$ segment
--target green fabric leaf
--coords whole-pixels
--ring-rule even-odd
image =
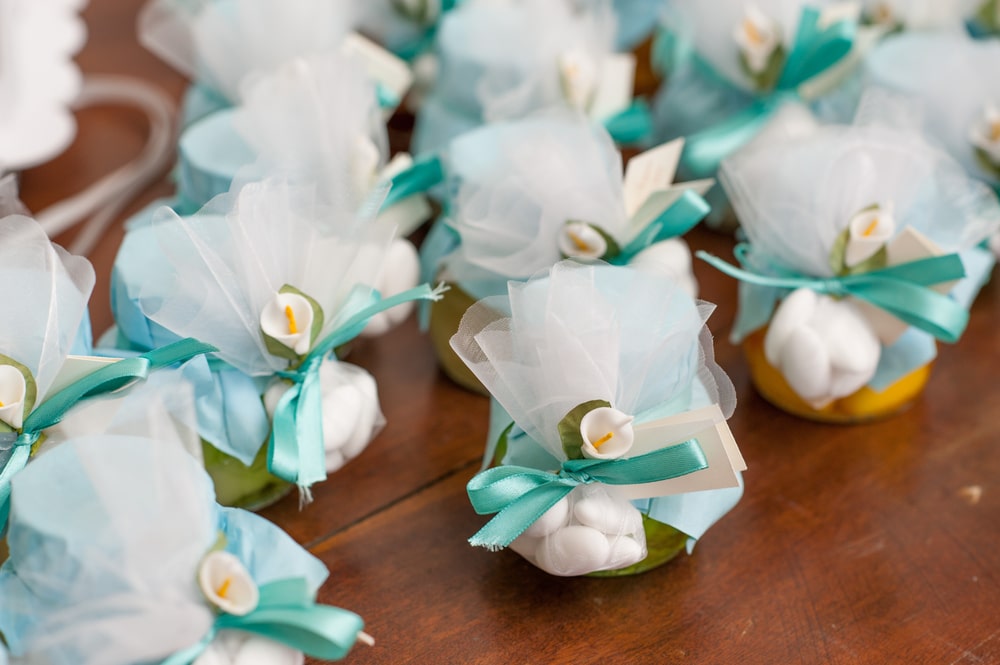
[[[975,15],[975,21],[990,31],[995,32],[1000,31],[1000,24],[997,19],[998,4],[1000,0],[986,0],[977,11]]]
[[[509,444],[509,435],[515,424],[512,421],[499,435],[493,458],[493,465],[497,466],[502,465],[503,460],[506,456]]]
[[[1000,179],[1000,164],[992,162],[987,152],[981,148],[976,147],[975,151],[977,160],[984,169],[995,177]]]
[[[570,410],[558,424],[558,430],[563,449],[568,459],[583,459],[582,451],[583,439],[580,428],[582,419],[586,414],[595,409],[603,407],[611,408],[610,403],[604,400],[592,400],[583,403]]]
[[[24,365],[5,355],[0,354],[0,365],[10,365],[19,371],[25,379],[25,392],[23,408],[23,412],[25,419],[31,412],[35,404],[37,397],[37,385],[31,371]],[[15,430],[4,423],[0,422],[0,432],[11,432]]]
[[[765,69],[758,73],[753,73],[745,56],[741,51],[739,58],[741,66],[744,72],[753,82],[755,88],[759,91],[768,91],[774,89],[781,75],[785,65],[787,57],[784,48],[779,44],[771,54]]]

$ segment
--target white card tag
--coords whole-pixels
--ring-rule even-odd
[[[68,355],[45,396],[48,397],[64,389],[73,383],[91,374],[104,367],[119,361],[119,358],[113,358],[90,356],[82,356]]]
[[[945,254],[932,240],[910,226],[906,226],[887,246],[887,265],[892,266]],[[904,321],[873,305],[857,299],[852,300],[869,322],[884,346],[890,346],[896,342],[910,326]],[[958,282],[952,281],[931,286],[932,290],[945,294],[949,293]]]
[[[684,144],[684,139],[677,139],[641,153],[629,160],[626,166],[623,179],[623,194],[626,212],[630,219],[634,217],[646,201],[653,193],[670,187],[673,181]]]
[[[341,48],[343,53],[350,56],[357,56],[363,63],[367,74],[370,78],[383,86],[400,101],[411,86],[413,79],[413,75],[408,65],[404,61],[370,40],[356,33],[350,33],[344,40]]]
[[[637,212],[629,221],[627,230],[623,237],[627,244],[642,232],[645,228],[665,211],[675,204],[685,191],[691,191],[702,197],[714,183],[714,179],[705,179],[680,184],[653,192],[649,195]]]
[[[603,58],[599,64],[600,69],[598,82],[589,111],[591,117],[600,120],[614,116],[628,108],[632,100],[636,66],[636,58],[630,54],[612,54]]]
[[[645,454],[694,438],[698,441],[708,462],[708,468],[681,477],[654,483],[620,486],[615,489],[628,499],[638,499],[725,488],[735,487],[739,485],[737,473],[746,470],[746,465],[719,405],[711,406],[654,421],[640,424],[634,428],[635,439],[629,457]]]

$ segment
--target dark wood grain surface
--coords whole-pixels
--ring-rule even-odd
[[[315,503],[300,512],[294,495],[263,512],[328,564],[331,574],[320,600],[358,611],[378,643],[372,648],[357,646],[348,661],[358,663],[911,663],[971,664],[1000,663],[1000,451],[995,422],[1000,410],[1000,389],[996,384],[1000,290],[989,284],[975,305],[968,332],[957,346],[942,348],[927,393],[908,412],[878,423],[851,427],[811,424],[775,410],[752,391],[741,352],[725,341],[735,308],[736,284],[702,265],[696,267],[704,298],[720,305],[711,322],[719,360],[735,381],[740,401],[731,425],[749,465],[744,500],[700,541],[694,553],[638,577],[615,579],[561,579],[547,576],[510,552],[494,554],[467,546],[466,539],[485,521],[470,508],[463,486],[478,468],[486,430],[487,400],[456,388],[437,371],[430,344],[411,321],[386,337],[358,344],[351,359],[376,374],[388,426],[363,455],[315,489]],[[92,109],[79,113],[80,133],[72,148],[53,162],[23,174],[23,197],[35,211],[72,193],[139,152],[146,132],[143,116],[124,109]],[[86,71],[124,73],[143,77],[179,97],[184,81],[135,43],[133,20],[140,0],[92,0],[86,11],[91,40],[78,60]],[[100,276],[91,311],[97,332],[109,325],[108,272],[123,231],[115,227],[92,257]],[[698,229],[691,244],[727,256],[732,240]],[[166,178],[129,209],[171,191]]]

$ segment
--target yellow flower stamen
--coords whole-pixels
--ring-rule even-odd
[[[591,248],[584,240],[584,239],[570,229],[567,229],[567,233],[574,245],[579,251],[584,252],[590,252]]]
[[[299,332],[296,320],[293,309],[290,305],[285,305],[285,314],[288,321],[289,334],[296,334]]]
[[[1,400],[0,403],[0,408],[4,407],[5,405]]]
[[[609,432],[596,441],[592,444],[595,449],[599,449],[602,445],[606,443],[614,437],[614,433],[609,431]]]
[[[893,18],[891,9],[888,5],[883,3],[877,7],[874,13],[875,22],[882,24],[889,23]]]
[[[871,221],[862,233],[862,237],[870,237],[877,227],[880,220],[876,217]]]
[[[230,588],[232,579],[227,577],[216,591],[217,595],[221,598],[226,598],[229,588]]]
[[[753,44],[758,45],[763,44],[764,40],[759,31],[750,19],[744,19],[743,24],[744,30],[748,38]]]
[[[990,128],[990,140],[995,142],[1000,140],[1000,121],[996,121],[991,123]]]

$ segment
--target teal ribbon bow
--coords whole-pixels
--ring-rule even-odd
[[[435,156],[429,156],[417,160],[408,168],[390,179],[391,186],[382,207],[387,208],[410,196],[424,193],[444,181],[444,172],[442,164],[439,158]]]
[[[425,284],[382,300],[377,291],[357,290],[350,296],[342,311],[349,312],[343,321],[313,347],[297,367],[286,371],[277,372],[278,376],[292,381],[292,385],[281,397],[275,410],[268,448],[268,468],[271,473],[302,488],[306,488],[326,478],[325,449],[322,425],[322,409],[319,371],[323,361],[334,349],[359,335],[371,317],[397,305],[416,300],[438,300],[442,291]]]
[[[968,322],[968,312],[954,300],[926,287],[936,284],[957,280],[966,276],[960,256],[952,254],[927,258],[854,275],[821,278],[789,275],[777,276],[762,275],[739,268],[703,251],[697,251],[696,256],[724,273],[744,282],[756,285],[789,289],[808,288],[818,293],[841,297],[850,296],[874,305],[908,324],[928,333],[939,340],[950,343],[959,339]],[[747,252],[746,245],[737,246],[737,256]]]
[[[326,660],[341,660],[350,651],[363,627],[363,620],[355,613],[335,607],[316,604],[305,580],[300,577],[262,585],[259,590],[259,604],[254,610],[242,617],[220,612],[208,634],[196,644],[182,650],[163,661],[162,665],[190,665],[205,651],[220,630],[237,630],[254,634],[281,643],[315,658]]]
[[[27,465],[33,445],[38,441],[45,429],[58,424],[69,410],[82,400],[116,391],[135,381],[144,380],[153,370],[181,362],[202,354],[217,351],[215,347],[187,338],[135,357],[126,358],[105,366],[73,383],[49,397],[28,415],[20,432],[0,435],[0,444],[8,444],[13,446],[12,454],[0,474],[0,531],[7,525],[10,506],[11,482],[14,476]]]
[[[803,83],[835,66],[852,51],[857,25],[852,21],[839,21],[823,29],[819,27],[820,11],[813,7],[804,7],[802,12],[795,40],[774,90],[755,99],[749,107],[725,121],[687,137],[681,159],[687,171],[695,177],[708,177],[715,174],[723,159],[744,145],[758,133],[779,106],[790,99],[798,98],[797,88]],[[700,62],[701,68],[711,70],[709,75],[724,85],[733,85],[716,74],[705,62]]]
[[[488,469],[474,476],[467,485],[467,493],[477,514],[497,514],[469,540],[470,544],[494,550],[505,548],[554,505],[579,485],[595,483],[614,485],[628,485],[652,483],[679,477],[708,468],[703,450],[695,438],[662,449],[632,458],[607,460],[579,459],[565,461],[557,472],[548,472],[522,466],[501,466]]]

